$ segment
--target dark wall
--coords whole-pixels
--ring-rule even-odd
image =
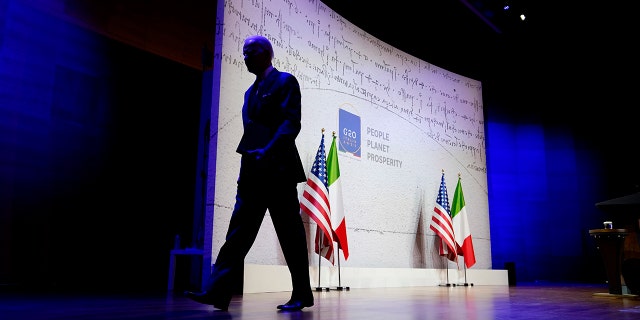
[[[487,156],[493,268],[503,268],[506,262],[515,262],[518,281],[572,281],[605,283],[606,279],[600,254],[588,230],[602,228],[602,222],[610,218],[594,205],[599,202],[637,192],[640,179],[636,156],[627,152],[629,146],[638,136],[633,131],[637,125],[628,101],[634,99],[630,81],[618,81],[611,73],[628,71],[637,62],[625,49],[626,44],[603,46],[600,39],[580,34],[567,35],[568,30],[557,29],[544,36],[532,37],[510,42],[503,55],[505,64],[495,64],[483,87],[487,127]],[[612,217],[615,224],[622,228],[625,217]],[[628,211],[625,215],[638,217],[638,212]],[[603,25],[603,31],[612,27]]]
[[[67,288],[130,290],[166,289],[169,250],[177,233],[189,240],[192,227],[202,72],[110,39],[25,6],[15,4],[1,11],[0,49],[0,126],[2,134],[0,141],[0,284],[12,287]]]

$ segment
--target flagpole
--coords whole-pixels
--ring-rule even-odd
[[[471,235],[467,219],[467,212],[461,185],[461,174],[458,172],[458,180],[455,191],[451,208],[453,226],[457,251],[458,255],[463,257],[462,261],[464,269],[464,283],[458,285],[473,286],[473,283],[467,282],[467,263],[472,267],[475,263],[475,255],[473,251],[473,247]],[[458,273],[458,280],[459,278],[459,271]],[[458,271],[459,269],[459,263],[458,265]]]
[[[449,282],[449,267],[448,260],[445,256],[445,263],[447,264],[446,271],[446,282],[445,284],[441,284],[438,286],[444,286],[449,287],[454,286],[455,288],[455,284]]]
[[[349,287],[343,287],[341,283],[341,274],[340,253],[341,249],[346,259],[348,258],[348,245],[346,241],[346,226],[342,203],[342,199],[340,177],[340,171],[338,161],[338,154],[336,142],[336,132],[332,131],[332,140],[327,159],[327,178],[329,193],[329,204],[331,215],[331,226],[333,238],[337,244],[336,249],[334,252],[337,256],[338,264],[338,285],[336,291],[349,290]]]
[[[321,282],[321,256],[322,255],[318,254],[318,285],[315,289],[317,290],[315,291],[323,291],[323,288],[320,286]]]
[[[446,268],[446,284],[440,284],[440,286],[454,286],[456,285],[449,282],[449,265],[448,261],[452,260],[451,255],[456,253],[455,260],[457,263],[457,253],[454,248],[456,248],[452,222],[448,197],[445,181],[444,168],[442,171],[440,182],[440,187],[437,194],[436,202],[430,225],[430,229],[434,231],[440,240],[439,245],[439,255],[445,258]]]
[[[328,197],[328,188],[326,174],[326,160],[324,144],[324,128],[321,129],[322,134],[319,146],[309,175],[300,202],[301,211],[305,213],[316,222],[315,249],[314,251],[319,255],[318,260],[318,285],[315,291],[321,291],[325,289],[321,287],[321,267],[323,238],[327,230],[331,230],[329,204],[326,200]],[[333,246],[331,243],[331,255],[333,255]],[[334,259],[331,257],[332,264]],[[329,240],[331,235],[328,235]]]
[[[338,285],[335,289],[339,291],[348,290],[346,291],[350,290],[350,287],[346,286],[347,287],[343,287],[341,284],[341,272],[340,259],[340,255],[339,253],[341,249],[339,245],[338,246],[338,251],[337,255],[338,261]]]
[[[463,262],[464,268],[464,279],[465,279],[463,284],[461,284],[459,285],[466,286],[473,286],[473,283],[471,283],[467,282],[467,270],[466,263]]]
[[[321,258],[322,258],[320,253],[318,253],[318,286],[314,289],[317,291],[325,291],[323,290],[329,291],[329,289],[328,287],[324,288],[321,286]],[[323,243],[323,239],[324,235],[322,232],[320,235],[320,239],[319,243]]]

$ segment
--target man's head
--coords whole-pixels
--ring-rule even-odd
[[[258,75],[271,65],[271,61],[274,54],[272,46],[268,39],[259,35],[254,35],[246,38],[243,47],[243,55],[245,63],[249,72]]]

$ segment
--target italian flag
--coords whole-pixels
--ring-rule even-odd
[[[347,236],[346,221],[344,213],[342,197],[342,190],[340,177],[340,173],[336,143],[336,137],[334,132],[332,142],[327,159],[327,167],[329,198],[331,218],[331,223],[334,233],[333,239],[338,243],[339,249],[342,249],[345,260],[347,260],[349,255]]]
[[[461,179],[459,174],[457,184],[451,206],[451,213],[454,233],[458,254],[463,256],[465,265],[468,269],[476,263],[476,262],[472,240],[472,238],[468,222],[468,216],[461,185]]]

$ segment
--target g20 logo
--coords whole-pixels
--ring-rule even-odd
[[[357,158],[361,158],[361,141],[360,137],[361,127],[361,120],[359,116],[341,108],[339,110],[339,126],[340,130],[339,141],[339,151],[347,153]],[[343,106],[351,106],[346,104]]]
[[[357,132],[348,128],[343,128],[343,132],[342,135],[349,138],[353,139],[357,139]]]

